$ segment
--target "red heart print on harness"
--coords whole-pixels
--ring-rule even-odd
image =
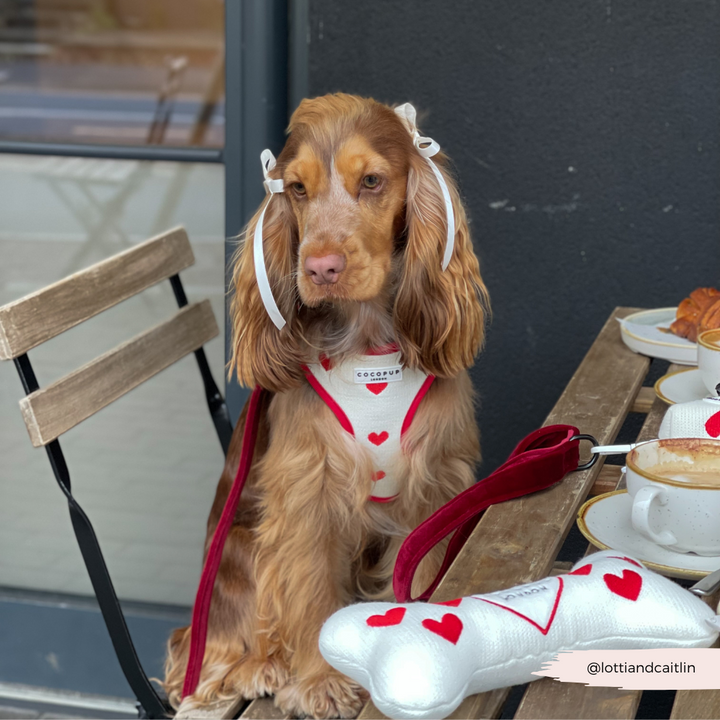
[[[431,632],[438,635],[453,644],[457,644],[463,629],[463,624],[459,617],[450,613],[444,615],[441,621],[437,621],[432,619],[426,619],[422,621],[422,625]]]
[[[720,411],[714,414],[706,421],[705,426],[706,431],[711,437],[716,438],[720,435]]]
[[[366,622],[369,627],[385,627],[397,625],[401,623],[406,612],[406,608],[402,607],[395,607],[397,608],[392,608],[382,615],[373,615],[367,618]]]
[[[373,432],[368,435],[368,439],[373,445],[379,446],[385,442],[389,438],[389,434],[387,431],[383,431],[379,434]]]
[[[625,569],[621,577],[611,574],[605,574],[603,577],[605,583],[611,592],[631,601],[636,601],[640,593],[642,585],[642,577],[634,571]]]
[[[331,359],[323,353],[319,357],[319,361],[325,371],[329,371],[333,364]]]
[[[585,576],[590,574],[592,568],[592,564],[587,564],[576,569],[569,573],[569,575],[576,575]]]
[[[365,386],[369,391],[376,395],[378,395],[384,391],[389,383],[370,383]]]
[[[377,471],[376,473],[375,471],[373,478],[373,482],[376,482],[383,479],[386,475],[387,474],[383,471]]]

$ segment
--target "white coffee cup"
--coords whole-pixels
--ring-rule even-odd
[[[692,552],[703,556],[720,556],[720,440],[685,438],[673,438],[640,443],[627,455],[627,491],[633,498],[631,522],[635,530],[651,541],[668,549],[682,553]]]
[[[717,396],[716,387],[720,382],[720,329],[706,330],[698,336],[697,345],[698,365],[703,383],[713,397]]]

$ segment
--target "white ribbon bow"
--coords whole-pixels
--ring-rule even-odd
[[[431,158],[439,152],[441,146],[431,138],[420,136],[416,126],[416,111],[413,105],[408,102],[394,109],[395,113],[404,121],[413,138],[413,143],[421,156],[427,160],[440,186],[445,205],[447,222],[447,238],[442,265],[442,271],[446,270],[453,253],[455,238],[455,220],[453,207],[446,181],[441,173]]]
[[[256,277],[262,301],[267,312],[272,321],[278,329],[282,330],[286,323],[275,301],[270,285],[264,257],[263,236],[263,225],[266,210],[274,194],[284,192],[284,183],[282,179],[273,179],[269,177],[269,173],[276,165],[276,160],[270,149],[265,149],[261,154],[261,161],[265,180],[264,185],[270,194],[261,213],[255,228],[254,237],[254,261]]]

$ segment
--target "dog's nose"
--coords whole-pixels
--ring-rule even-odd
[[[308,257],[305,262],[305,271],[316,285],[334,284],[338,281],[340,273],[345,269],[346,262],[344,256],[335,254],[332,254],[321,257]]]

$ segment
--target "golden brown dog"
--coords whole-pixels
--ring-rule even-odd
[[[254,271],[252,237],[260,212],[251,221],[236,258],[232,310],[234,352],[231,365],[244,386],[260,385],[273,393],[264,405],[254,464],[225,547],[213,597],[202,677],[191,703],[204,704],[220,698],[273,694],[283,711],[317,717],[354,717],[366,698],[363,689],[325,663],[318,650],[318,634],[325,619],[340,607],[360,599],[392,599],[391,578],[396,555],[407,533],[472,482],[480,450],[468,369],[482,343],[487,299],[460,198],[441,155],[436,158],[449,187],[456,221],[455,251],[445,272],[440,269],[448,231],[441,188],[427,161],[419,153],[406,126],[391,108],[369,99],[340,94],[303,101],[291,119],[288,139],[271,177],[283,179],[285,191],[269,202],[263,227],[265,255],[272,291],[288,324],[280,331],[273,325],[262,304]],[[302,366],[323,353],[337,362],[393,342],[400,348],[404,365],[436,376],[403,440],[399,462],[400,493],[393,502],[369,503],[374,470],[370,456],[342,427],[305,378]],[[169,645],[165,685],[172,702],[178,704],[188,656],[189,627],[174,632]],[[207,550],[238,465],[244,415],[238,424],[208,523]],[[439,546],[422,564],[416,578],[418,589],[428,586],[437,571],[445,549]]]

